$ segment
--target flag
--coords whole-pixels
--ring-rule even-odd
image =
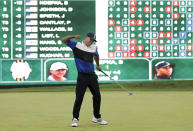
[[[36,33],[27,33],[26,36],[27,39],[37,39],[38,38],[38,34]]]
[[[38,58],[38,54],[36,53],[26,53],[26,58]]]
[[[36,20],[26,20],[26,25],[38,25],[38,21]]]
[[[31,5],[38,5],[38,1],[36,0],[26,0],[26,6]]]
[[[26,7],[26,12],[37,12],[38,10],[38,8],[36,7]]]
[[[38,52],[38,47],[36,47],[26,46],[26,52]]]
[[[26,32],[38,32],[38,27],[34,26],[36,27],[26,26]]]
[[[26,40],[26,45],[38,45],[38,40]]]
[[[36,13],[26,13],[26,18],[29,19],[37,19],[38,18],[38,14]]]

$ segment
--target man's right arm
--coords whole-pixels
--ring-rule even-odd
[[[69,35],[71,36],[66,36],[61,39],[63,43],[67,44],[69,40],[74,38],[79,39],[82,37],[79,35]]]

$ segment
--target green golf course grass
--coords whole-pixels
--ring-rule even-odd
[[[193,121],[192,117],[193,111],[193,87],[189,84],[183,87],[178,87],[179,83],[175,86],[169,82],[164,84],[169,85],[162,88],[159,82],[157,88],[153,87],[157,83],[146,83],[142,85],[140,83],[136,84],[130,83],[126,83],[122,84],[134,94],[129,96],[127,91],[122,90],[113,84],[101,85],[101,92],[102,98],[101,113],[104,120],[108,121],[109,125],[100,125],[91,122],[92,116],[92,96],[88,89],[87,91],[81,109],[80,116],[79,127],[71,127],[72,115],[72,109],[75,97],[73,86],[64,87],[60,86],[60,87],[57,86],[22,88],[0,89],[0,131],[99,131],[97,130],[104,131],[193,131]]]

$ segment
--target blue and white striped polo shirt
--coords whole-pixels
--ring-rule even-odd
[[[85,73],[90,74],[88,73],[93,73],[94,71],[93,57],[96,56],[98,56],[97,46],[92,44],[92,45],[88,47],[89,46],[87,46],[82,42],[78,42],[70,40],[69,40],[67,44],[73,51],[74,56],[76,65],[78,72]]]

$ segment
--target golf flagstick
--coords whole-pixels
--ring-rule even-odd
[[[128,89],[124,87],[115,80],[113,79],[102,70],[100,70],[104,75],[110,78],[110,80],[112,80],[120,87],[130,93],[129,94],[129,95],[133,95],[133,93],[129,92],[129,90]]]

